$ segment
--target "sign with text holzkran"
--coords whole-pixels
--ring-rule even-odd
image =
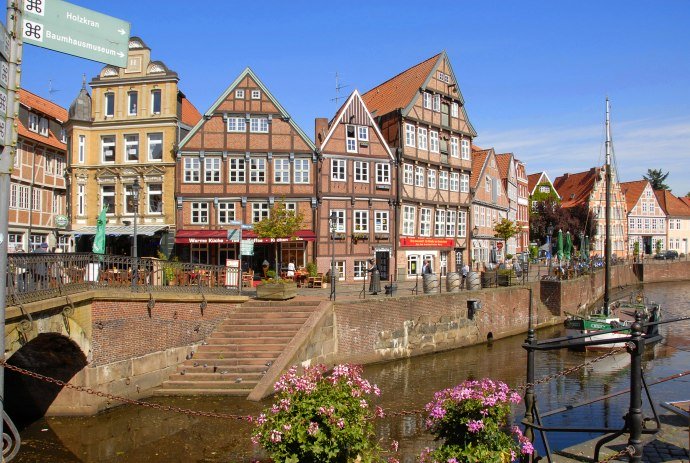
[[[95,61],[126,68],[130,29],[130,23],[60,0],[24,0],[22,39],[26,43]]]

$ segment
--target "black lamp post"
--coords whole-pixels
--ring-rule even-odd
[[[553,225],[549,225],[547,228],[547,236],[548,250],[549,266],[549,270],[551,269],[552,261],[552,253],[553,249],[552,244],[552,237],[554,229]]]
[[[332,247],[331,264],[330,277],[331,289],[329,299],[335,301],[336,297],[336,287],[335,264],[335,237],[338,217],[336,212],[332,212],[329,217],[329,221],[331,238]]]
[[[132,186],[133,208],[134,215],[133,218],[133,238],[132,249],[133,265],[134,267],[132,275],[132,283],[131,281],[132,288],[136,288],[138,281],[138,271],[139,263],[138,265],[137,230],[137,218],[139,206],[139,201],[140,185],[137,177]]]

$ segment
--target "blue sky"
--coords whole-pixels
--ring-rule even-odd
[[[131,22],[133,35],[140,36],[152,50],[152,58],[162,61],[181,76],[180,88],[203,113],[245,67],[250,66],[308,134],[313,135],[314,117],[331,117],[335,111],[335,72],[340,73],[344,96],[356,88],[363,92],[409,67],[445,49],[449,55],[465,99],[470,119],[479,134],[476,143],[483,147],[494,146],[498,152],[512,151],[527,164],[529,173],[546,170],[552,179],[563,173],[582,171],[602,162],[604,101],[607,94],[612,100],[613,137],[620,179],[637,180],[649,167],[671,172],[667,182],[678,196],[690,191],[690,80],[690,0],[647,1],[513,2],[484,1],[422,2],[396,1],[304,2],[158,1],[100,1],[74,0],[78,4]],[[91,80],[103,65],[26,45],[22,81],[24,87],[67,107],[80,89],[82,72]]]

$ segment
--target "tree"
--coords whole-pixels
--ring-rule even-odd
[[[506,218],[501,219],[494,227],[495,236],[504,240],[504,247],[507,252],[507,240],[518,234],[520,230],[516,223]]]
[[[290,238],[294,236],[297,231],[302,228],[304,217],[302,213],[287,209],[284,201],[277,201],[269,212],[269,216],[254,224],[254,230],[259,238]],[[275,251],[276,272],[278,275],[278,247],[276,244]]]
[[[653,190],[670,190],[669,186],[664,183],[664,182],[669,175],[669,171],[664,174],[661,169],[647,169],[647,175],[642,175],[643,179],[648,180],[651,184]]]
[[[579,236],[582,232],[592,238],[596,235],[596,226],[593,213],[589,211],[586,205],[575,206],[568,208],[563,208],[558,201],[544,201],[537,204],[536,208],[530,212],[530,240],[545,243],[549,226],[553,227],[554,233],[560,229],[565,232],[569,231],[575,236]]]

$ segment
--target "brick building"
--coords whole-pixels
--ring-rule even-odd
[[[660,206],[667,216],[667,249],[676,251],[680,254],[687,256],[690,250],[689,246],[690,236],[690,205],[690,201],[686,202],[675,196],[668,190],[656,190],[655,193]]]
[[[393,255],[397,264],[397,276],[402,277],[420,274],[423,260],[431,260],[434,271],[442,275],[449,271],[459,269],[468,256],[467,214],[470,200],[469,181],[472,165],[470,150],[471,142],[476,133],[469,120],[457,79],[446,53],[442,52],[408,69],[365,93],[362,98],[376,120],[396,159],[397,188]]]
[[[177,254],[185,261],[224,265],[227,259],[240,258],[239,239],[253,239],[253,255],[244,259],[245,264],[259,271],[265,258],[274,269],[276,251],[283,266],[293,259],[299,268],[314,259],[315,226],[317,217],[316,174],[317,152],[313,143],[251,69],[247,68],[238,76],[205,113],[202,119],[181,142],[177,154],[176,197],[177,234],[175,240]],[[303,227],[295,237],[259,238],[250,229],[239,233],[240,225],[256,223],[269,216],[271,207],[282,200],[287,209],[297,211],[304,216]]]
[[[516,254],[528,253],[529,249],[529,185],[525,163],[515,158],[516,175],[517,179],[517,222],[520,232],[516,238]]]
[[[507,218],[517,225],[518,209],[518,186],[516,162],[514,155],[511,153],[501,153],[495,155],[495,161],[498,168],[503,189],[508,200],[508,211]],[[517,247],[518,237],[516,236],[507,240],[506,247],[503,254],[509,254],[515,256],[517,252]]]

